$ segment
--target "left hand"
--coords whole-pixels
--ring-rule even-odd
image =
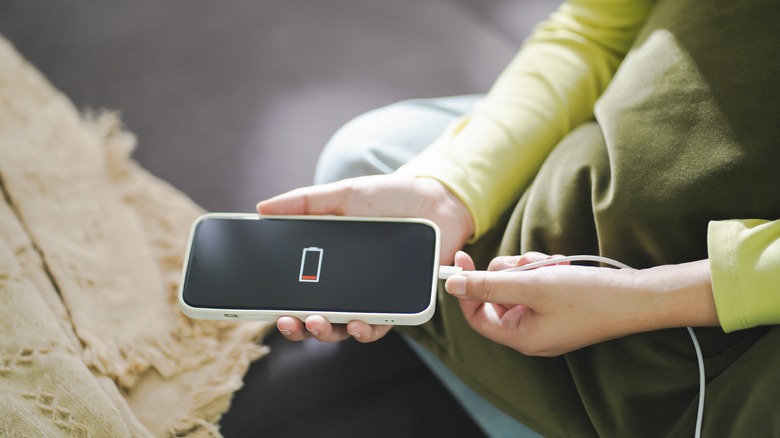
[[[675,265],[669,265],[643,270],[557,265],[519,272],[496,272],[547,258],[545,254],[531,253],[518,257],[500,257],[493,260],[488,271],[474,271],[474,263],[467,254],[460,252],[455,257],[455,264],[464,268],[464,272],[447,280],[445,287],[449,293],[459,298],[462,311],[470,326],[485,337],[527,355],[540,356],[556,356],[596,343],[636,333],[672,327],[718,325],[711,289],[708,260]]]
[[[473,221],[467,207],[440,182],[431,178],[420,178],[393,174],[352,178],[324,185],[301,188],[258,203],[257,213],[271,215],[328,215],[332,214],[354,216],[422,217],[434,221],[441,228],[441,263],[448,264],[452,262],[455,253],[468,239],[473,231]],[[300,341],[312,336],[322,342],[335,342],[351,337],[360,342],[373,342],[385,336],[391,330],[391,325],[371,325],[355,319],[348,324],[332,324],[320,315],[311,315],[304,321],[288,316],[282,316],[277,321],[277,329],[289,340]]]

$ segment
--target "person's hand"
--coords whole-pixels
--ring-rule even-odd
[[[467,254],[460,252],[455,257],[455,264],[464,268],[464,272],[447,280],[445,287],[449,293],[459,298],[464,316],[472,328],[485,337],[527,355],[556,356],[593,344],[635,333],[673,327],[718,325],[711,289],[708,260],[704,260],[680,265],[669,265],[643,270],[557,265],[519,272],[497,272],[547,258],[544,254],[532,253],[517,257],[500,257],[493,260],[488,271],[474,271],[474,264]]]
[[[441,231],[441,264],[451,264],[455,254],[472,235],[474,226],[470,213],[463,203],[436,179],[390,174],[347,179],[333,183],[297,189],[258,203],[257,208],[258,213],[269,215],[332,215],[380,217],[415,217],[429,219],[436,223]]]
[[[441,264],[451,264],[455,254],[473,234],[473,221],[469,212],[462,202],[437,180],[398,175],[382,175],[348,179],[334,183],[297,189],[256,204],[258,213],[269,215],[331,215],[382,217],[416,217],[429,219],[436,223],[441,231]],[[352,337],[361,342],[370,342],[381,338],[390,330],[390,326],[372,326],[361,321],[353,321],[346,325],[333,325],[320,316],[309,316],[304,323],[293,317],[281,317],[277,322],[278,330],[290,340],[302,340],[310,336],[322,341],[337,341]]]

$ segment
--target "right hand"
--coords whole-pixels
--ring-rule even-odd
[[[456,253],[472,235],[474,226],[470,213],[463,203],[442,184],[434,179],[391,174],[353,178],[323,185],[300,188],[257,203],[257,213],[268,215],[334,215],[380,217],[416,217],[429,219],[436,223],[441,231],[441,264],[451,264]],[[284,336],[291,340],[302,340],[312,336],[321,341],[336,341],[345,339],[351,336],[361,342],[371,342],[383,337],[392,326],[371,326],[361,321],[352,321],[346,325],[333,325],[320,316],[309,316],[304,323],[293,317],[280,317],[276,325]]]

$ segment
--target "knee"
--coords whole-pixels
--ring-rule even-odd
[[[384,174],[391,173],[423,150],[441,134],[449,123],[472,107],[480,96],[461,96],[446,98],[409,100],[404,101],[368,112],[350,121],[337,132],[324,148],[318,163],[315,178],[317,184],[335,181],[346,178],[376,174]]]
[[[367,137],[365,125],[372,123],[369,113],[357,117],[340,128],[331,138],[323,149],[318,160],[315,175],[315,184],[322,184],[365,174],[365,156],[370,139]]]
[[[377,153],[377,149],[381,149],[388,130],[392,129],[392,123],[388,122],[395,110],[391,106],[374,110],[359,116],[342,126],[332,137],[325,146],[320,155],[316,169],[314,183],[321,184],[341,180],[347,178],[377,174],[389,173],[394,170],[389,164],[380,159],[382,153]]]

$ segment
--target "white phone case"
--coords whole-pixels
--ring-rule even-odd
[[[334,216],[269,216],[245,213],[208,213],[196,219],[191,228],[179,288],[179,304],[184,314],[193,319],[226,320],[249,320],[274,321],[282,316],[291,316],[302,320],[311,315],[321,315],[331,323],[344,324],[354,320],[358,320],[377,325],[419,325],[428,321],[432,316],[435,309],[440,253],[440,230],[434,222],[420,218],[381,218]],[[280,310],[219,308],[215,307],[193,307],[186,303],[184,297],[185,280],[189,267],[190,255],[196,230],[199,223],[206,219],[222,219],[256,220],[264,218],[291,220],[309,220],[420,223],[431,227],[435,233],[435,252],[431,275],[430,299],[426,308],[418,313],[381,313],[314,311],[303,311],[294,309]],[[319,267],[316,274],[304,275],[304,260],[308,251],[322,251],[322,248],[305,248],[301,261],[301,281],[318,281]]]

